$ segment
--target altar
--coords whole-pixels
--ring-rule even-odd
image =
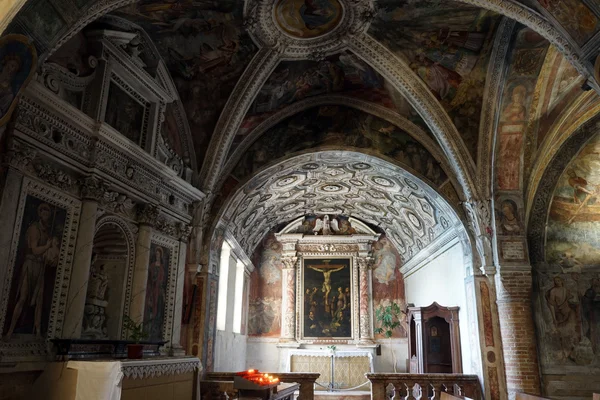
[[[199,377],[202,372],[202,367],[199,359],[194,357],[158,357],[138,360],[115,360],[111,359],[101,360],[53,362],[49,364],[35,384],[29,398],[42,398],[48,400],[155,400],[193,400],[200,399],[199,386]]]
[[[369,349],[345,350],[330,351],[315,349],[294,349],[289,351],[287,367],[286,372],[305,372],[318,373],[321,375],[317,381],[316,391],[331,390],[369,390],[369,382],[365,377],[365,373],[374,373],[373,360],[373,354]]]

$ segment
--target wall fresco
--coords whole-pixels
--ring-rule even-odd
[[[384,0],[378,2],[379,12],[368,32],[400,57],[408,61],[411,67],[425,82],[447,111],[464,140],[474,160],[476,156],[479,132],[479,122],[487,69],[491,47],[498,20],[497,15],[485,10],[450,1],[434,1]]]

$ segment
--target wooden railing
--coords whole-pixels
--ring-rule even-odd
[[[365,374],[371,383],[371,399],[376,400],[440,400],[440,396],[443,391],[457,396],[462,396],[477,400],[483,400],[483,396],[477,375],[451,374],[375,374]]]
[[[299,399],[303,399],[310,400],[314,398],[314,384],[321,374],[315,373],[268,373],[271,375],[278,378],[281,382],[288,383],[297,383],[300,385],[299,392]],[[206,374],[205,379],[211,381],[233,381],[235,373],[229,372],[210,372]]]

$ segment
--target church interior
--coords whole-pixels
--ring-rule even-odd
[[[265,399],[280,400],[600,399],[600,0],[1,0],[0,11],[0,400],[136,400]]]

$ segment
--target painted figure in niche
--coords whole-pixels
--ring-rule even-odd
[[[312,269],[323,274],[323,282],[322,291],[324,295],[325,304],[328,305],[329,294],[332,288],[331,285],[331,275],[332,273],[340,271],[346,267],[343,266],[338,268],[332,269],[323,269],[310,266],[308,267]]]
[[[508,199],[503,201],[502,201],[499,213],[500,219],[500,225],[503,234],[510,235],[515,235],[520,234],[521,230],[521,226],[519,218],[518,208],[516,203],[512,200]]]
[[[546,292],[546,300],[549,308],[550,308],[554,326],[556,332],[560,338],[564,358],[574,358],[573,352],[574,348],[579,342],[581,338],[581,333],[578,314],[579,308],[579,302],[576,296],[564,285],[563,277],[557,276],[554,279],[554,286]]]
[[[511,101],[504,110],[502,114],[502,120],[508,122],[515,122],[524,121],[526,118],[527,111],[526,107],[524,103],[526,99],[527,91],[526,87],[522,85],[518,85],[512,89]]]
[[[149,334],[149,338],[157,340],[162,339],[162,326],[164,315],[166,288],[168,277],[168,267],[170,256],[170,250],[158,245],[152,242],[150,250],[151,259],[148,271],[144,318],[145,329]]]
[[[600,355],[600,278],[593,278],[590,288],[586,290],[582,298],[582,311],[583,333],[590,340],[593,351],[596,355]]]
[[[26,200],[25,211],[22,222],[21,235],[18,246],[13,276],[18,278],[13,280],[9,305],[6,317],[10,322],[4,339],[9,340],[15,332],[23,334],[33,334],[41,338],[45,332],[43,324],[47,319],[49,308],[48,304],[51,298],[58,264],[66,212],[41,200],[28,196]]]
[[[8,35],[0,39],[0,126],[7,123],[16,104],[16,100],[19,93],[27,84],[35,71],[35,64],[37,60],[37,56],[34,47],[30,44],[27,37],[20,35]]]

